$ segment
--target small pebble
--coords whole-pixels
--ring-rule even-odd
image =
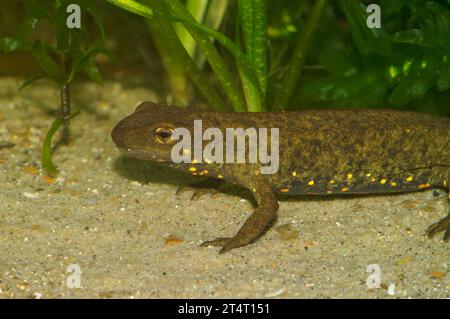
[[[83,206],[92,206],[96,204],[97,204],[98,200],[98,197],[94,196],[92,197],[86,198],[82,203]]]
[[[39,195],[35,193],[23,192],[22,195],[27,198],[30,199],[35,199],[39,198]]]
[[[266,298],[272,298],[280,295],[284,293],[286,291],[282,288],[275,290],[270,292],[265,295]]]

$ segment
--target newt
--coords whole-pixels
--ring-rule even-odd
[[[307,110],[296,112],[239,113],[206,111],[193,108],[181,108],[145,102],[137,106],[134,113],[120,121],[111,133],[114,142],[119,150],[127,156],[157,162],[194,175],[226,180],[250,190],[257,206],[235,236],[219,238],[204,242],[203,246],[212,245],[221,247],[220,253],[255,242],[269,228],[276,218],[279,205],[276,194],[295,195],[377,194],[413,192],[431,188],[441,188],[450,193],[450,119],[412,112],[387,110]],[[275,174],[261,174],[262,163],[217,163],[213,161],[173,163],[171,149],[178,140],[173,132],[181,127],[194,132],[194,120],[202,120],[202,126],[218,128],[225,134],[226,128],[279,128],[279,168]],[[428,227],[427,234],[430,238],[440,232],[444,232],[444,241],[450,241],[450,211],[448,216]],[[204,147],[209,141],[202,141]]]

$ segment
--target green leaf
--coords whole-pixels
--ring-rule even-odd
[[[334,75],[339,75],[349,71],[353,68],[351,62],[343,55],[341,51],[334,48],[335,47],[330,47],[326,44],[318,51],[318,59],[320,63],[324,66],[327,71]]]
[[[57,168],[54,164],[52,160],[52,141],[53,137],[60,127],[64,124],[65,120],[60,118],[56,118],[53,122],[49,130],[46,135],[42,148],[42,164],[45,169],[49,174],[53,175],[57,173]],[[67,118],[66,121],[80,114],[80,111],[77,111]]]
[[[191,100],[191,92],[188,87],[189,74],[185,66],[187,63],[181,63],[181,53],[173,49],[174,44],[171,40],[172,36],[177,43],[176,34],[164,30],[168,28],[174,30],[171,22],[164,18],[165,23],[160,23],[155,19],[145,19],[153,40],[153,42],[159,54],[163,66],[168,77],[167,82],[169,86],[170,93],[173,98],[173,103],[176,105],[188,105]],[[197,86],[196,82],[193,84]]]
[[[309,81],[302,85],[296,95],[300,103],[309,107],[321,107],[324,105],[328,107],[339,108],[369,108],[385,106],[385,95],[389,88],[389,84],[385,82],[382,75],[379,70],[370,69],[365,72],[348,72],[348,74],[340,76],[334,76],[329,78]]]
[[[55,9],[54,14],[51,20],[52,23],[56,32],[56,40],[58,53],[59,52],[63,54],[69,52],[71,48],[78,49],[78,46],[71,46],[71,44],[74,40],[72,36],[75,33],[66,26],[66,21],[67,17],[66,8],[65,4],[60,1],[55,1]]]
[[[42,76],[33,76],[29,78],[24,81],[19,88],[21,90],[28,86],[34,82],[40,79],[46,78]]]
[[[103,47],[93,44],[90,48],[83,52],[81,55],[77,56],[73,62],[68,77],[67,75],[66,83],[70,83],[73,80],[77,73],[84,69],[86,71],[85,67],[89,64],[91,69],[93,64],[95,66],[93,59],[97,54],[101,53],[106,55],[112,58],[112,56],[109,50]],[[94,75],[95,80],[93,81],[100,85],[102,81],[98,73],[98,75]],[[92,68],[89,72],[95,72]],[[89,73],[86,74],[90,76]]]
[[[251,70],[250,63],[245,54],[241,51],[239,47],[234,44],[230,39],[221,33],[207,26],[198,23],[191,19],[186,20],[181,17],[176,16],[172,15],[165,15],[166,18],[173,22],[183,23],[184,24],[189,25],[198,30],[203,32],[212,37],[225,47],[230,53],[244,65],[246,65],[245,69]],[[119,7],[136,14],[149,19],[154,19],[155,17],[154,13],[152,9],[134,0],[105,0]],[[255,73],[253,69],[251,73]]]
[[[240,20],[244,36],[244,42],[247,55],[257,75],[261,91],[265,95],[267,84],[267,48],[268,44],[267,29],[267,0],[238,0]]]
[[[199,31],[194,25],[202,26],[194,21],[194,19],[186,9],[182,3],[177,0],[166,0],[166,2],[174,14],[183,20],[189,22],[184,25],[194,39],[208,61],[222,87],[235,111],[241,112],[246,110],[242,96],[227,66],[215,47],[204,33]],[[233,47],[234,45],[231,40],[228,39],[231,43]],[[210,30],[206,26],[205,29]]]
[[[109,2],[128,11],[141,16],[148,18],[154,18],[154,14],[152,9],[136,1],[132,0],[106,0]]]
[[[0,51],[4,52],[5,53],[9,53],[14,51],[18,48],[19,48],[21,42],[20,39],[19,39],[15,37],[3,37],[5,38],[0,38]]]
[[[211,28],[196,22],[192,19],[186,19],[186,14],[181,17],[172,15],[165,15],[165,17],[171,21],[182,23],[204,33],[214,38],[221,44],[241,63],[243,71],[247,74],[248,78],[252,78],[252,81],[257,81],[256,71],[252,67],[246,56],[229,38],[217,31]],[[153,10],[134,0],[107,0],[107,1],[124,9],[149,19],[154,19],[155,17]],[[216,50],[212,46],[212,44],[203,37],[201,40],[196,40],[197,44],[210,47],[209,54]],[[232,79],[228,82],[225,82],[225,90],[235,85]],[[228,70],[224,67],[225,73],[223,74],[219,73],[219,79],[225,77],[229,74]],[[235,105],[234,110],[244,110],[243,103],[239,103],[240,105]],[[187,11],[181,3],[182,8],[177,7],[185,12]],[[240,98],[236,94],[233,99]]]
[[[201,23],[203,19],[208,3],[208,0],[187,0],[186,5],[185,5],[187,9],[193,17],[197,22]],[[192,58],[193,57],[196,49],[196,44],[194,40],[189,33],[182,24],[178,24],[174,27],[179,38],[186,50]]]
[[[293,94],[294,89],[300,76],[316,30],[319,24],[320,18],[324,9],[327,4],[327,0],[316,0],[313,10],[301,32],[297,42],[297,44],[292,57],[287,66],[285,75],[275,99],[275,105],[272,107],[276,110],[282,110],[287,108],[289,101]]]
[[[200,70],[183,46],[176,34],[173,26],[167,14],[162,14],[160,15],[152,16],[147,23],[152,27],[155,39],[160,49],[165,50],[162,54],[165,54],[164,61],[171,64],[170,68],[181,66],[192,80],[211,108],[215,110],[225,111],[227,108],[221,97],[217,93],[211,83]],[[167,7],[166,7],[165,3],[158,0],[147,0],[149,4],[164,13],[166,13]],[[176,61],[171,63],[170,60]]]
[[[46,135],[42,148],[42,162],[43,166],[48,173],[52,175],[56,174],[57,173],[57,169],[52,160],[52,147],[51,145],[52,139],[54,135],[64,122],[61,118],[56,118],[52,124],[49,130]]]
[[[446,91],[450,89],[450,67],[447,66],[445,69],[443,66],[439,73],[437,81],[437,90],[442,92]]]
[[[427,46],[431,43],[427,43],[424,38],[425,37],[423,31],[419,29],[410,29],[412,30],[407,30],[398,32],[394,34],[393,39],[394,42],[401,43],[406,43],[423,46]]]
[[[89,14],[92,18],[94,22],[97,26],[100,31],[102,43],[103,42],[105,41],[105,33],[101,19],[96,7],[93,1],[85,1],[85,8]]]
[[[99,85],[102,85],[103,83],[103,79],[101,74],[96,65],[92,59],[89,59],[85,64],[83,68],[84,71],[89,77],[92,81]]]
[[[230,0],[223,0],[219,1],[210,1],[209,5],[205,14],[204,21],[204,25],[208,26],[214,30],[215,30],[219,29],[220,25],[221,25],[227,11],[227,9],[229,5]]]
[[[25,43],[26,38],[36,27],[38,20],[34,17],[27,17],[23,23],[19,27],[18,34],[12,37],[8,37],[0,38],[0,51],[6,53],[10,53],[18,49],[28,49],[28,47]]]
[[[33,45],[31,49],[31,53],[38,63],[51,79],[58,83],[62,83],[63,79],[61,70],[50,55],[49,55],[47,51],[39,40],[36,40]]]
[[[403,106],[415,99],[423,98],[430,88],[434,85],[436,76],[436,65],[430,60],[424,60],[422,61],[415,61],[408,76],[402,79],[390,96],[389,101],[396,106]]]
[[[363,56],[368,56],[369,54],[374,53],[384,56],[389,57],[392,55],[392,51],[389,40],[383,29],[372,28],[368,28],[366,22],[367,17],[366,8],[359,0],[341,0],[340,2],[343,8],[356,46]]]
[[[222,24],[228,9],[230,0],[223,0],[219,1],[210,1],[204,19],[203,24],[213,29],[214,30],[218,30]],[[204,65],[206,60],[203,54],[197,54],[195,58],[197,64],[202,69]]]

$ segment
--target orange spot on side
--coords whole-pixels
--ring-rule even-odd
[[[279,190],[281,191],[279,192],[285,193],[289,192],[289,189],[287,188],[283,188]]]
[[[175,237],[173,236],[168,236],[170,237],[166,238],[165,243],[166,245],[171,246],[177,245],[183,242],[183,240]]]
[[[423,189],[431,187],[431,184],[429,183],[426,183],[418,185],[419,190],[420,189]]]
[[[23,171],[24,172],[31,175],[38,175],[39,173],[39,169],[35,167],[26,167],[22,169]]]
[[[45,175],[45,176],[42,177],[45,182],[49,184],[53,184],[57,181],[54,178],[50,177]]]
[[[415,257],[407,255],[409,256],[406,256],[397,261],[397,266],[404,266],[409,264],[415,259],[413,258]]]
[[[446,276],[447,274],[447,273],[439,271],[433,271],[430,273],[430,277],[436,279],[442,278]]]

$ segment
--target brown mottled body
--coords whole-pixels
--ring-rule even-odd
[[[248,244],[259,237],[275,218],[279,205],[275,193],[320,195],[335,194],[357,194],[407,192],[433,187],[449,190],[450,176],[450,120],[417,113],[385,110],[311,110],[299,112],[273,113],[227,113],[209,112],[188,108],[161,106],[151,103],[143,103],[137,108],[135,113],[121,121],[112,132],[112,138],[120,150],[127,155],[143,159],[163,162],[170,166],[196,175],[224,179],[252,190],[258,206],[238,233],[233,238],[221,238],[205,243],[222,246],[221,252]],[[151,137],[168,128],[185,127],[192,133],[194,120],[203,120],[203,129],[216,126],[225,134],[225,128],[279,128],[280,158],[279,170],[276,174],[260,175],[260,164],[235,164],[200,163],[172,164],[170,155],[173,144],[169,139],[164,141]],[[430,227],[427,233],[431,236],[440,231],[445,231],[444,239],[450,239],[450,215]]]

